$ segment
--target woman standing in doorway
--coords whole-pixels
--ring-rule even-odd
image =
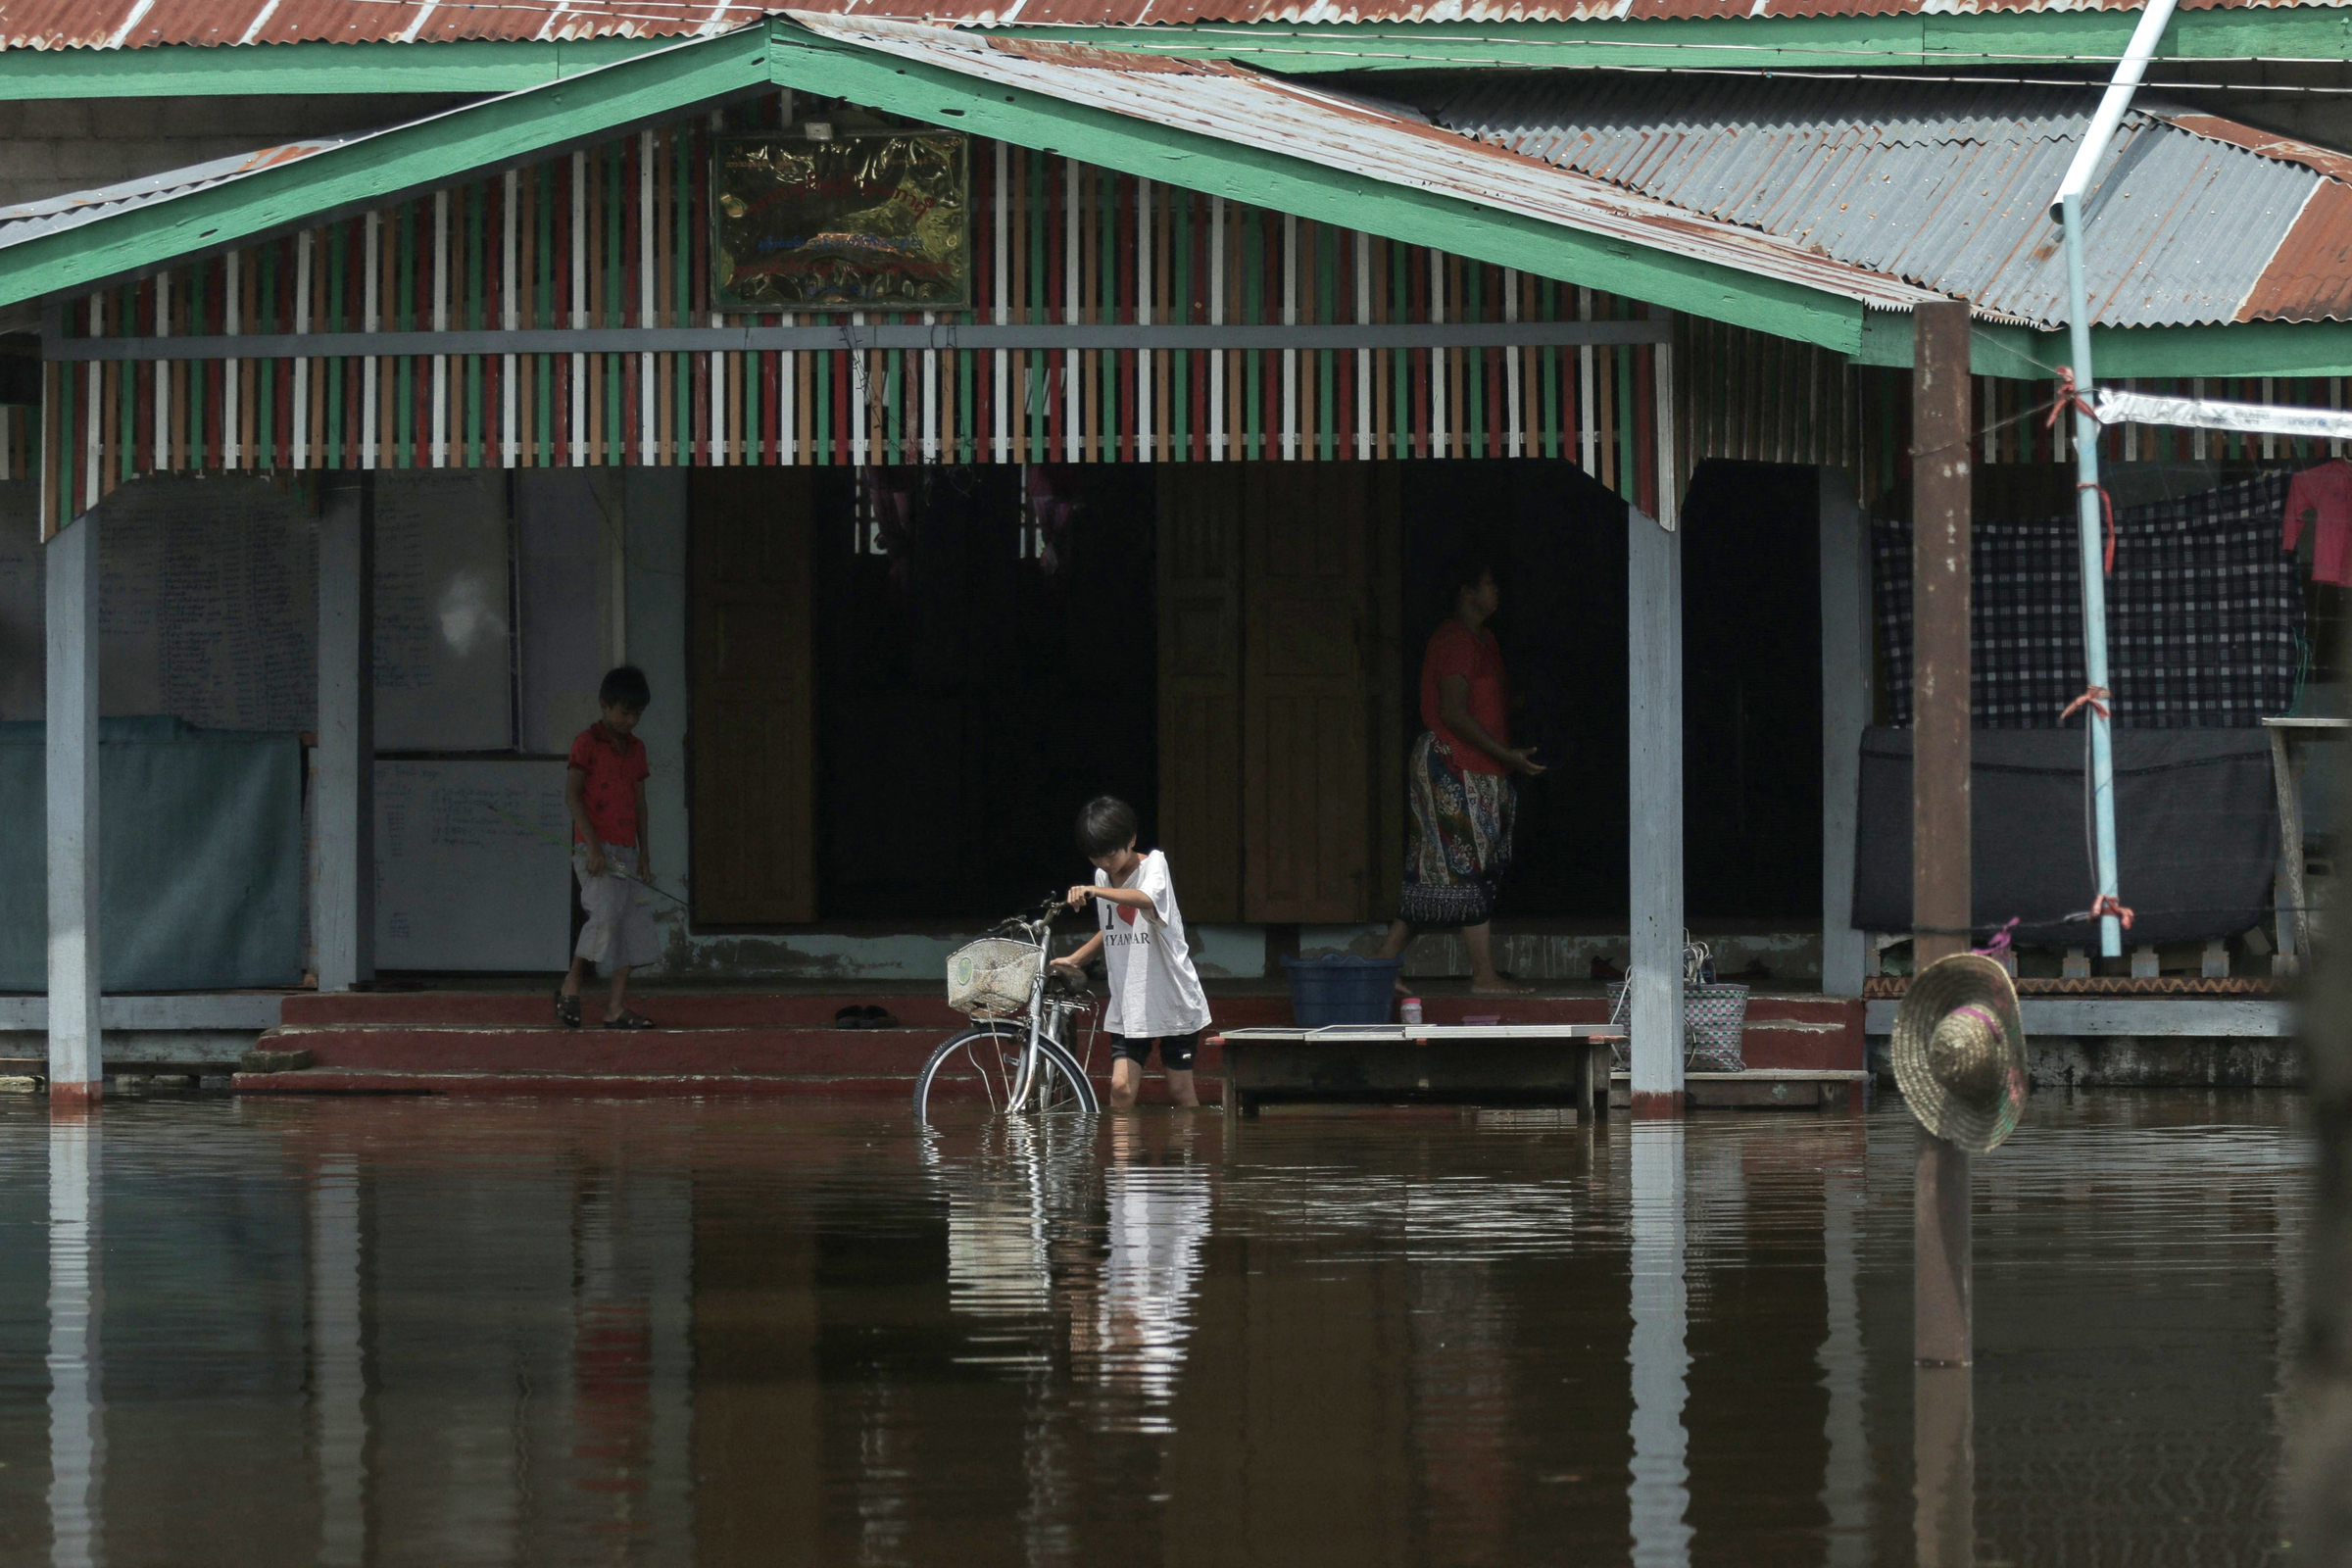
[[[1507,677],[1496,639],[1488,624],[1500,601],[1491,564],[1482,557],[1463,557],[1446,578],[1453,599],[1452,612],[1435,631],[1425,652],[1420,684],[1421,734],[1411,750],[1407,772],[1409,819],[1404,884],[1397,913],[1380,955],[1394,958],[1421,929],[1459,927],[1472,965],[1472,992],[1481,995],[1525,994],[1528,989],[1505,982],[1493,961],[1491,922],[1496,892],[1510,865],[1517,777],[1544,773],[1529,748],[1512,748],[1509,737]]]

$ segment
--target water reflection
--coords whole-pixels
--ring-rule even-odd
[[[49,1523],[55,1568],[83,1568],[96,1561],[97,1511],[105,1468],[105,1432],[101,1407],[100,1321],[103,1305],[99,1253],[101,1230],[99,1122],[95,1114],[65,1113],[48,1123],[48,1225]]]
[[[2259,1562],[2278,1543],[2271,1516],[2292,1241],[2305,1201],[2287,1098],[2151,1096],[2036,1102],[2027,1131],[1978,1172],[1979,1364],[1962,1405],[1914,1381],[1909,1358],[1909,1129],[1900,1112],[1867,1118],[1756,1115],[1595,1129],[1558,1118],[1420,1112],[1273,1113],[1241,1127],[1165,1113],[1049,1122],[919,1140],[897,1105],[198,1102],[109,1106],[101,1126],[0,1106],[0,1560],[132,1564],[754,1563],[1521,1563],[1540,1561],[1859,1564],[1920,1561],[1923,1543],[2016,1564]]]
[[[1632,1337],[1629,1354],[1634,1401],[1630,1496],[1633,1561],[1643,1568],[1675,1568],[1690,1561],[1688,1435],[1684,1423],[1689,1378],[1685,1126],[1680,1121],[1644,1121],[1630,1128]]]

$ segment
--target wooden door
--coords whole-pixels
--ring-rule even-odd
[[[1242,765],[1242,547],[1245,470],[1239,465],[1160,465],[1156,495],[1158,657],[1158,844],[1168,853],[1188,920],[1232,922],[1243,918]]]
[[[1244,469],[1244,771],[1245,918],[1254,921],[1357,921],[1379,913],[1384,887],[1380,854],[1390,814],[1381,799],[1397,787],[1381,717],[1395,640],[1381,559],[1394,556],[1394,488],[1372,464],[1252,464]]]
[[[797,468],[694,469],[689,490],[692,593],[690,736],[693,915],[698,922],[726,925],[806,922],[816,916],[813,602],[813,505],[809,477]]]

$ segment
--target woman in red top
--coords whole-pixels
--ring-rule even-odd
[[[1491,920],[1497,889],[1510,863],[1516,776],[1544,773],[1529,748],[1513,748],[1509,742],[1507,677],[1496,641],[1487,623],[1498,608],[1499,596],[1491,566],[1484,559],[1468,558],[1449,574],[1455,609],[1430,638],[1421,672],[1420,714],[1426,729],[1414,744],[1408,765],[1409,831],[1402,897],[1381,956],[1396,957],[1420,928],[1459,927],[1471,961],[1473,994],[1524,994],[1497,973],[1492,955]]]

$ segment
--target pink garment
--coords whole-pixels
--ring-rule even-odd
[[[2337,459],[2295,474],[2288,491],[2281,548],[2291,551],[2297,546],[2308,514],[2314,528],[2315,550],[2312,580],[2352,587],[2352,462]]]

